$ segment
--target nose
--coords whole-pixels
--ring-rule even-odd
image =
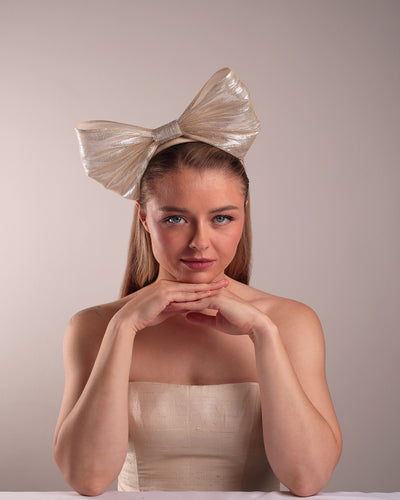
[[[197,223],[193,230],[193,233],[190,240],[189,245],[190,248],[202,251],[206,250],[209,246],[209,236],[207,228],[204,223]]]

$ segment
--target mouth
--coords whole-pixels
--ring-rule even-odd
[[[195,270],[203,270],[208,268],[212,266],[215,261],[216,260],[208,259],[195,259],[191,258],[189,259],[181,259],[181,262],[185,265],[190,269]]]

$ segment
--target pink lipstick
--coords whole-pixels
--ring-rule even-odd
[[[205,259],[181,259],[181,262],[185,264],[188,267],[193,270],[203,270],[208,268],[213,265],[214,261],[215,260]]]

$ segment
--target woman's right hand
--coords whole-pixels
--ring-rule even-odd
[[[209,297],[228,285],[228,280],[224,279],[211,283],[196,284],[190,283],[183,283],[164,279],[160,279],[128,296],[130,300],[113,316],[112,321],[130,329],[135,333],[147,327],[156,325],[164,321],[169,317],[176,314],[191,310],[191,306],[196,302],[202,299]],[[174,304],[180,304],[179,312],[174,308]],[[182,304],[185,304],[186,308],[182,311]]]

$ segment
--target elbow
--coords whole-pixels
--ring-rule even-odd
[[[81,486],[83,487],[74,487],[75,491],[79,494],[83,496],[98,496],[102,494],[106,491],[107,487],[104,487],[100,485],[96,484],[92,482],[92,484],[85,484]]]
[[[67,483],[78,493],[83,496],[97,496],[102,494],[105,492],[112,482],[105,480],[105,474],[101,475],[89,470],[84,471],[82,467],[76,465],[76,461],[70,461],[66,460],[57,448],[57,446],[53,446],[53,452],[54,458]]]
[[[326,484],[321,484],[314,480],[307,481],[306,479],[301,481],[297,481],[288,489],[292,494],[299,497],[308,497],[313,496],[320,492],[325,485]]]
[[[291,493],[296,496],[301,497],[308,497],[316,495],[322,488],[315,485],[310,482],[311,483],[303,482],[301,483],[295,484],[293,487],[289,488],[290,493]]]
[[[333,472],[340,457],[341,451],[341,442],[336,452],[332,459],[321,459],[316,463],[307,467],[300,467],[292,476],[290,481],[287,481],[288,485],[281,481],[289,490],[293,495],[301,497],[307,497],[316,495],[328,484],[332,476]]]
[[[302,475],[297,477],[292,480],[290,485],[287,486],[290,492],[294,495],[300,497],[308,497],[313,496],[320,492],[328,483],[330,480],[332,472],[331,472]]]
[[[65,473],[63,472],[64,477],[67,483],[78,493],[83,496],[98,496],[104,493],[107,489],[111,483],[109,482],[105,482],[103,478],[97,477],[93,475],[86,474],[84,475],[78,472],[74,473],[70,471],[66,471]]]

